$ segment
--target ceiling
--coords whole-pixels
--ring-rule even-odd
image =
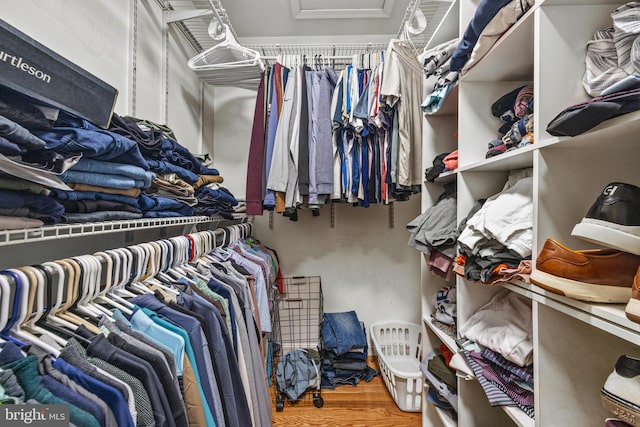
[[[390,38],[398,37],[404,24],[415,9],[420,9],[427,19],[427,28],[423,33],[411,36],[412,41],[419,47],[427,44],[435,30],[450,10],[454,0],[236,0],[157,0],[167,12],[169,22],[176,24],[198,52],[204,50],[218,43],[208,33],[210,23],[217,15],[228,25],[238,42],[244,46],[261,50],[263,55],[298,53],[295,49],[299,45],[332,48],[334,53],[346,54],[359,53],[366,50],[385,48]],[[336,48],[342,49],[336,53]]]

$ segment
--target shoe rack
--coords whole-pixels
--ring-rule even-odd
[[[434,183],[425,182],[422,198],[422,211],[435,203],[446,182],[456,179],[458,188],[458,220],[465,218],[475,201],[495,194],[501,190],[511,169],[533,168],[533,263],[545,240],[552,236],[573,250],[598,247],[571,236],[572,227],[580,221],[605,186],[613,180],[640,185],[639,161],[640,157],[640,111],[604,122],[587,133],[573,137],[555,137],[546,132],[547,123],[566,107],[590,99],[582,87],[587,42],[596,30],[612,25],[611,12],[625,2],[557,0],[538,1],[493,47],[488,54],[461,78],[457,91],[453,91],[439,113],[425,118],[423,141],[423,168],[431,167],[434,156],[459,148],[459,170],[441,175]],[[458,379],[458,425],[466,427],[485,426],[603,426],[608,415],[600,401],[600,390],[620,354],[640,356],[640,325],[625,318],[623,304],[589,304],[550,293],[534,285],[521,282],[498,286],[470,282],[454,276],[451,280],[457,284],[458,326],[462,324],[497,292],[505,287],[531,299],[534,325],[535,421],[516,408],[491,407],[482,389],[475,380]],[[485,160],[487,143],[495,137],[500,124],[491,114],[490,105],[507,92],[526,83],[534,83],[535,144]],[[444,343],[456,350],[455,342],[430,325],[435,294],[447,282],[431,274],[423,256],[422,269],[422,305],[425,354]],[[442,25],[428,47],[463,34],[478,4],[470,0],[459,0],[455,12],[458,26]],[[456,425],[454,421],[427,402],[423,406],[423,426]]]

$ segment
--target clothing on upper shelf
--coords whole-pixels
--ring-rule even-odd
[[[445,184],[444,192],[439,197],[435,204],[426,210],[416,218],[407,224],[406,228],[411,234],[408,244],[429,255],[434,249],[450,259],[453,259],[455,255],[455,244],[458,233],[456,220],[457,210],[457,204],[456,183]]]
[[[614,9],[611,13],[612,25],[596,31],[592,39],[587,43],[585,60],[586,67],[582,82],[587,93],[593,97],[601,96],[605,90],[614,84],[626,78],[640,73],[640,58],[635,48],[638,36],[637,21],[638,9],[640,5],[636,2],[629,2]]]
[[[510,268],[516,268],[522,260],[531,256],[533,208],[532,191],[532,169],[528,168],[511,172],[502,191],[486,200],[467,220],[458,237],[459,253],[465,256],[464,267],[464,272],[468,280],[479,280],[485,283],[490,283],[493,277],[494,269],[502,264]]]
[[[499,139],[490,141],[488,144],[487,158],[501,154],[507,151],[511,151],[534,143],[534,137],[533,132],[534,128],[533,109],[534,102],[533,93],[533,86],[529,85],[525,85],[517,88],[502,96],[491,105],[492,114],[503,122],[502,126],[498,129]]]
[[[195,212],[202,215],[220,215],[226,218],[233,218],[235,200],[226,189],[220,186],[223,181],[217,170],[205,166],[183,146],[169,136],[173,134],[168,127],[144,121],[141,128],[132,118],[123,118],[114,113],[110,130],[101,129],[64,111],[56,110],[55,120],[44,119],[21,94],[3,92],[1,102],[5,115],[0,115],[0,130],[7,139],[0,135],[0,171],[4,173],[2,189],[14,192],[25,188],[23,181],[37,183],[54,191],[43,196],[52,196],[51,202],[67,201],[68,212],[47,216],[44,220],[46,224],[64,222],[79,223],[137,219],[142,217],[157,218],[188,216],[194,215],[194,207],[199,206]],[[25,227],[38,226],[37,222],[23,220]],[[35,214],[19,217],[13,212],[4,215],[19,218],[32,218]],[[92,201],[91,206],[74,203],[78,201]],[[14,228],[18,222],[6,222],[8,228]],[[194,183],[200,191],[196,195]]]

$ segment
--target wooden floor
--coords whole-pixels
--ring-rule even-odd
[[[338,387],[334,390],[322,390],[321,394],[325,405],[321,408],[316,408],[311,400],[306,400],[293,404],[286,402],[283,412],[276,412],[275,407],[275,391],[272,386],[272,405],[273,425],[277,427],[339,426],[360,427],[421,427],[421,413],[402,412],[394,402],[385,385],[380,375],[368,383],[361,382],[355,387],[348,385]],[[375,359],[371,359],[369,365],[379,371]],[[305,396],[309,395],[309,390]]]

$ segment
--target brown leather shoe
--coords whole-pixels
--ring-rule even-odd
[[[635,322],[640,323],[640,267],[637,271],[633,281],[632,294],[631,298],[627,304],[625,311],[627,318]]]
[[[629,302],[634,276],[640,265],[640,256],[612,249],[579,250],[575,251],[567,248],[553,239],[547,239],[536,260],[536,267],[531,276],[531,281],[546,290],[575,299],[592,302],[617,303]]]

